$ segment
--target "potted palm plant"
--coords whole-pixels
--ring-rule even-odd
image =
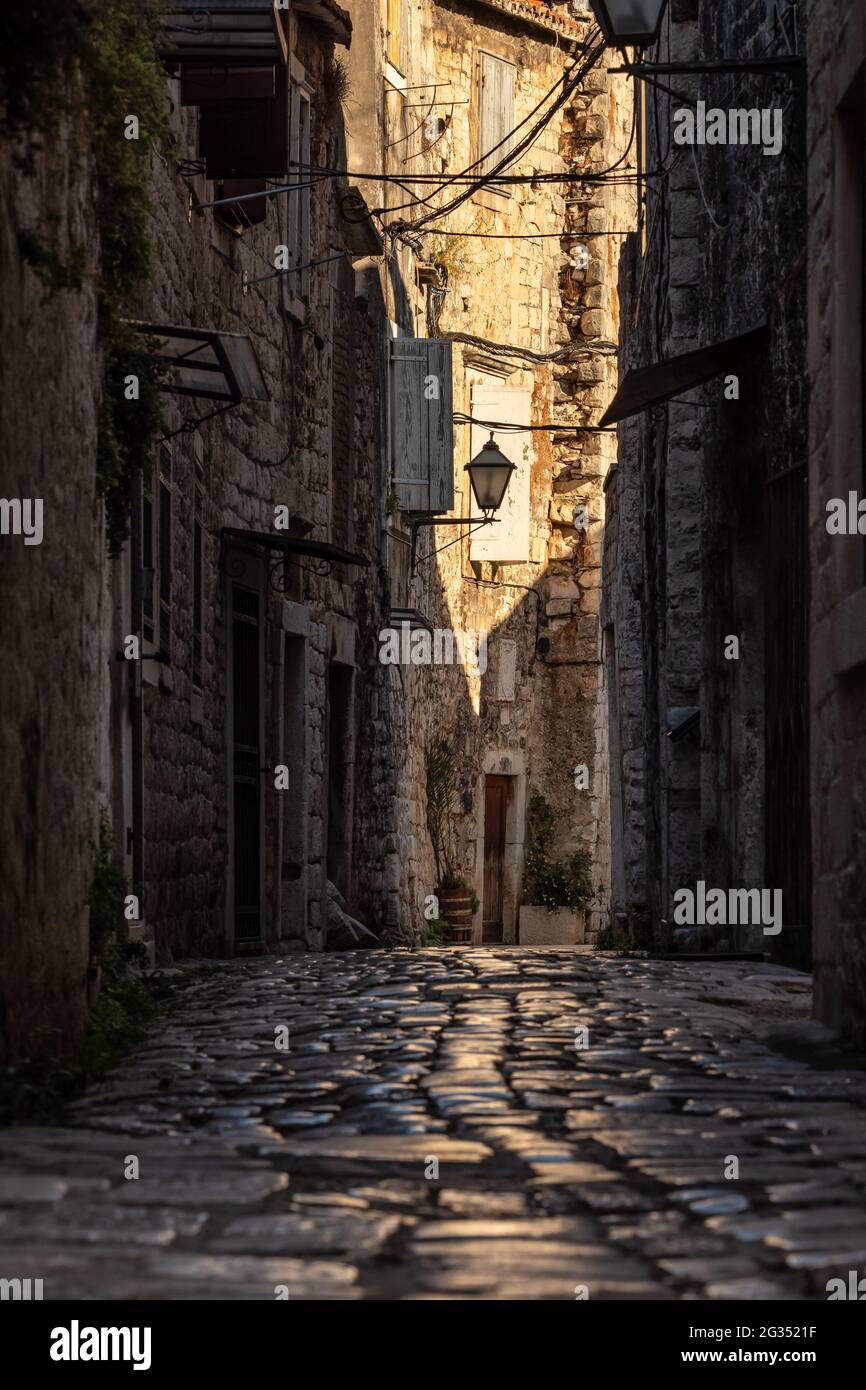
[[[426,815],[436,866],[440,917],[446,922],[446,941],[450,944],[471,944],[474,894],[464,878],[456,871],[452,813],[457,784],[459,754],[455,743],[441,736],[428,746],[425,756],[427,806]]]
[[[527,902],[521,906],[519,916],[519,939],[521,945],[562,945],[581,944],[584,939],[585,910],[595,895],[590,878],[591,856],[586,848],[575,850],[567,859],[553,860],[549,855],[554,832],[554,813],[546,799],[536,794],[529,805],[529,846],[526,858],[526,876],[525,883]]]

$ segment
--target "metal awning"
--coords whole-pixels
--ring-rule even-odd
[[[411,630],[423,630],[432,634],[435,630],[429,619],[416,608],[398,608],[392,607],[390,610],[389,619],[391,627],[400,627],[404,624],[408,624]]]
[[[305,555],[336,563],[351,564],[368,568],[370,561],[365,555],[345,550],[327,542],[312,540],[302,536],[272,532],[262,532],[233,527],[222,527],[221,532],[222,542],[282,551],[285,556],[296,555]]]
[[[609,426],[669,399],[723,372],[742,367],[743,358],[763,342],[768,331],[764,323],[740,335],[697,350],[673,357],[663,362],[628,371],[613,400],[599,423],[600,427]]]
[[[202,329],[136,322],[132,325],[140,334],[151,340],[150,356],[168,371],[169,379],[162,384],[162,389],[177,394],[200,397],[235,405],[246,399],[264,401],[270,399],[252,342],[247,335]]]
[[[356,186],[350,185],[348,189],[339,199],[338,205],[341,221],[341,231],[344,244],[350,257],[355,258],[380,256],[384,254],[384,246],[381,237],[372,222],[368,205],[363,195]]]
[[[207,63],[231,65],[247,63],[265,64],[286,63],[288,58],[287,34],[288,10],[277,6],[276,0],[168,0],[163,21],[166,43],[159,49],[160,58],[167,63]]]
[[[310,19],[323,27],[334,42],[349,47],[352,33],[352,21],[349,13],[333,0],[293,0],[292,8],[295,13]]]

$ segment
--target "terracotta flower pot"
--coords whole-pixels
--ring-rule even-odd
[[[471,893],[464,888],[447,888],[439,887],[438,894],[440,915],[447,922],[448,928],[446,938],[448,944],[467,945],[472,943],[472,903]]]

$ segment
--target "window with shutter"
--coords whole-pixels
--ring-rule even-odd
[[[286,195],[288,223],[287,242],[291,274],[287,277],[290,296],[303,301],[309,294],[309,264],[311,257],[310,217],[311,209],[311,188],[301,186],[308,182],[311,159],[311,98],[313,90],[306,80],[305,69],[292,58],[291,67],[290,182],[300,185],[296,190]]]
[[[193,570],[192,655],[192,684],[194,689],[202,690],[203,640],[203,512],[204,496],[202,484],[203,471],[198,464],[195,471],[197,475],[194,496],[193,541]]]
[[[153,469],[151,468],[147,477],[142,480],[142,588],[143,592],[142,605],[142,634],[145,642],[153,643],[155,633],[154,620],[155,536],[155,511],[153,497]]]
[[[482,51],[479,55],[479,157],[482,161],[481,168],[485,173],[496,166],[513,148],[516,141],[515,131],[515,104],[516,69],[514,65]],[[500,186],[489,191],[510,197],[509,188]]]
[[[451,342],[442,340],[401,338],[391,341],[390,381],[391,457],[392,477],[400,508],[405,511],[448,512],[454,508],[454,471]]]
[[[215,195],[218,200],[228,198],[236,198],[240,201],[226,203],[214,209],[215,219],[237,234],[266,221],[268,211],[267,182],[263,180],[224,180],[216,185]],[[260,193],[262,197],[252,198],[255,193]]]
[[[402,73],[401,52],[401,12],[403,0],[387,0],[387,17],[386,50],[388,61]]]
[[[171,654],[172,615],[172,458],[170,450],[163,444],[160,448],[158,475],[158,513],[159,601],[159,650],[169,658]]]
[[[213,95],[199,98],[199,157],[204,160],[207,178],[216,180],[285,178],[289,171],[290,145],[289,114],[289,88],[284,70],[277,70],[273,96],[260,96],[265,78],[260,68],[237,69],[226,89],[232,96],[217,96],[218,87],[212,89]],[[195,84],[186,86],[190,96],[197,89]]]
[[[532,434],[527,431],[499,431],[494,430],[495,443],[517,469],[511,476],[502,506],[497,514],[497,523],[472,535],[470,543],[470,557],[472,561],[496,561],[502,563],[521,563],[530,560],[530,490],[532,459]],[[477,385],[472,387],[471,410],[473,419],[506,424],[526,424],[531,422],[532,389],[519,387]],[[490,427],[472,425],[469,456],[474,457],[489,439]]]

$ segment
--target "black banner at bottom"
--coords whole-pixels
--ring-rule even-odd
[[[252,1301],[218,1302],[5,1302],[0,1305],[0,1330],[6,1363],[50,1377],[95,1376],[100,1370],[161,1378],[180,1375],[292,1374],[293,1367],[307,1376],[320,1358],[331,1377],[343,1358],[356,1374],[367,1359],[372,1367],[398,1364],[407,1329],[405,1309],[398,1324],[348,1300],[341,1313],[331,1300],[323,1306],[326,1336],[319,1339],[314,1306],[305,1301],[264,1303]],[[675,1369],[698,1372],[707,1367],[752,1367],[772,1372],[791,1367],[827,1375],[858,1365],[866,1322],[858,1300],[840,1298],[830,1302],[576,1301],[566,1310],[550,1309],[549,1333],[567,1339],[558,1346],[575,1368],[574,1357],[601,1359],[609,1372],[635,1371],[666,1374]],[[485,1341],[477,1342],[464,1312],[443,1327],[439,1313],[435,1341],[425,1345],[423,1371],[427,1380],[438,1360],[453,1375],[458,1347],[468,1369],[483,1356],[485,1375],[506,1354],[512,1374],[515,1332],[532,1361],[555,1351],[524,1335],[535,1330],[534,1316],[521,1334],[511,1314],[499,1337],[491,1341],[485,1318]],[[423,1337],[433,1330],[425,1318],[417,1327]],[[479,1300],[471,1300],[476,1319]]]

